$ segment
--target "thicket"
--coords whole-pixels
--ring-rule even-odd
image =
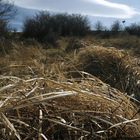
[[[75,14],[70,14],[72,15],[66,14],[51,14],[47,12],[40,12],[40,13],[33,17],[25,20],[23,28],[23,37],[28,38],[33,38],[39,41],[44,42],[46,41],[52,43],[50,42],[55,42],[56,38],[58,38],[58,36],[83,36],[87,34],[90,29],[87,18],[83,16]]]
[[[7,35],[8,29],[7,22],[6,22],[2,20],[0,20],[0,38]]]
[[[130,24],[132,25],[126,27],[125,30],[127,32],[131,35],[133,35],[140,36],[140,24],[132,23],[134,24]]]

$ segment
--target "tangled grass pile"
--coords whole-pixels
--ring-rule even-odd
[[[14,76],[7,76],[1,75],[0,79],[0,133],[1,139],[8,139],[29,140],[34,139],[43,140],[66,140],[81,139],[85,140],[102,139],[110,139],[117,138],[121,139],[128,138],[136,138],[140,137],[140,118],[139,111],[136,105],[130,101],[129,97],[128,97],[119,91],[102,82],[102,81],[95,77],[87,73],[83,72],[78,72],[81,74],[81,78],[70,79],[64,78],[63,74],[56,76],[48,74],[41,77],[38,75],[23,78],[18,77]]]
[[[140,68],[138,65],[138,58],[137,60],[130,56],[127,52],[123,50],[119,50],[115,48],[106,48],[98,46],[93,46],[95,45],[87,47],[86,46],[83,50],[82,48],[77,55],[74,60],[74,67],[79,70],[87,72],[97,77],[106,83],[110,84],[113,87],[118,89],[123,92],[125,92],[129,95],[134,95],[134,97],[140,100],[140,94],[139,96],[140,87],[139,83],[140,77]]]

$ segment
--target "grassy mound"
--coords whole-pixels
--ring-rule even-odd
[[[62,76],[52,77],[52,78],[47,76],[41,77],[36,76],[36,77],[22,79],[18,77],[12,76],[0,76],[0,93],[1,91],[0,98],[0,117],[0,129],[1,127],[0,134],[2,139],[40,139],[58,140],[81,139],[87,140],[92,139],[98,139],[125,138],[130,137],[135,138],[139,136],[140,132],[140,116],[138,113],[138,109],[129,99],[129,98],[117,90],[104,83],[95,77],[85,73],[80,73],[84,77],[80,79],[68,79]]]
[[[96,76],[100,79],[114,87],[122,91],[122,92],[126,92],[130,95],[134,94],[136,97],[140,99],[139,91],[139,87],[138,82],[140,78],[140,70],[137,64],[134,63],[138,62],[133,58],[128,55],[125,51],[120,51],[114,48],[107,48],[96,46],[98,47],[91,46],[83,49],[78,53],[74,60],[74,63],[75,67],[79,70],[84,71]]]

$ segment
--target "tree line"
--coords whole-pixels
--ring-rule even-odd
[[[132,24],[129,26],[123,27],[125,21],[119,22],[121,21],[116,21],[112,24],[110,29],[108,29],[104,26],[102,22],[98,21],[95,25],[95,31],[91,30],[89,22],[87,17],[77,14],[69,14],[65,13],[57,14],[52,14],[48,12],[41,12],[31,18],[26,19],[24,23],[23,28],[22,37],[25,38],[32,38],[37,40],[41,42],[48,41],[52,42],[59,36],[84,36],[88,34],[93,33],[96,35],[103,37],[110,37],[114,35],[119,35],[119,34],[124,32],[129,34],[132,35],[140,36],[140,24],[135,24],[137,23]],[[6,36],[10,31],[9,24],[8,24],[11,18],[16,14],[16,10],[11,2],[7,0],[0,0],[0,37]]]
[[[95,25],[95,28],[94,33],[97,35],[105,37],[110,37],[116,35],[116,36],[122,34],[123,36],[123,33],[126,34],[132,35],[140,37],[140,24],[136,23],[132,23],[131,25],[127,26],[126,26],[123,24],[127,21],[121,21],[118,20],[114,21],[110,28],[111,29],[108,29],[104,26],[102,22],[98,21],[97,22]]]

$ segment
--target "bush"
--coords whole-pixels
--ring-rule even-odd
[[[97,33],[99,33],[105,30],[105,28],[102,23],[103,22],[97,21],[95,25],[95,29]]]
[[[140,36],[140,25],[135,23],[131,24],[131,25],[126,27],[125,30],[127,32],[131,35],[133,35]]]
[[[43,42],[49,43],[53,45],[53,46],[57,46],[58,47],[57,41],[58,39],[58,35],[53,32],[49,32],[44,38]]]
[[[2,38],[7,37],[8,33],[8,30],[9,32],[10,28],[8,28],[8,23],[11,18],[13,18],[14,14],[15,14],[16,10],[12,4],[11,5],[10,1],[6,0],[0,0],[0,38]]]
[[[2,20],[0,20],[0,38],[3,37],[7,36],[8,31],[7,22],[6,22]]]
[[[119,32],[122,31],[122,25],[121,24],[118,20],[116,21],[112,24],[111,29],[112,35],[118,35]]]
[[[28,38],[34,38],[38,40],[39,41],[44,42],[46,38],[49,43],[50,40],[50,42],[54,41],[55,36],[82,36],[87,34],[89,30],[89,26],[88,23],[87,18],[80,15],[76,15],[74,14],[70,15],[66,14],[56,14],[52,15],[47,12],[41,12],[31,19],[27,19],[24,24],[23,31],[23,37]]]

